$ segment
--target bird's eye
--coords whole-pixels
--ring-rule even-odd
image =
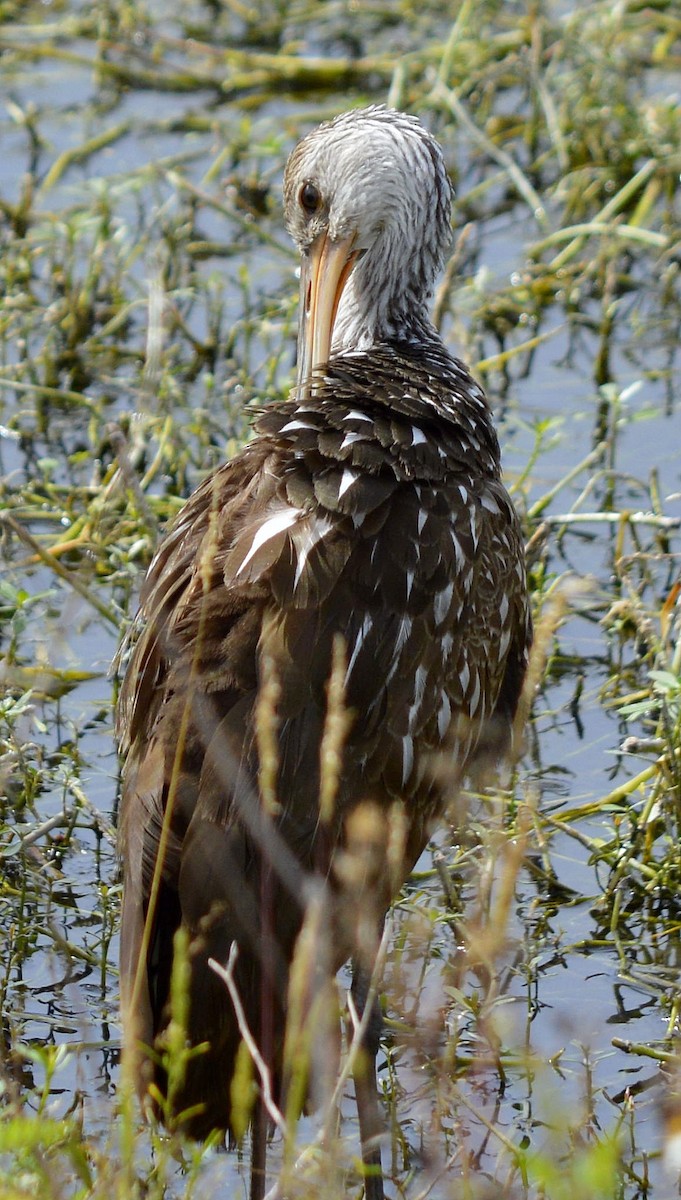
[[[299,201],[301,206],[307,215],[311,216],[318,212],[322,205],[322,198],[318,187],[312,181],[307,181],[301,187],[299,194]]]

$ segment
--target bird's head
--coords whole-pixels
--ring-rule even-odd
[[[420,334],[427,323],[427,305],[450,238],[451,189],[440,147],[415,117],[390,109],[375,107],[345,113],[314,130],[297,145],[287,163],[284,180],[285,225],[301,252],[301,305],[298,357],[299,385],[334,352],[368,349],[379,340],[406,340]]]

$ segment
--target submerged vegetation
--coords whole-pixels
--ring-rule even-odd
[[[286,155],[303,129],[351,105],[385,102],[419,113],[443,145],[458,197],[452,256],[434,304],[444,337],[483,379],[498,416],[508,482],[525,523],[538,624],[537,698],[511,788],[467,799],[418,866],[393,915],[384,971],[386,1037],[379,1063],[389,1130],[384,1156],[391,1195],[412,1197],[665,1198],[677,1187],[664,1136],[681,1114],[678,1074],[681,947],[681,199],[681,20],[673,3],[421,3],[185,3],[169,14],[156,3],[0,2],[0,146],[0,525],[3,531],[0,582],[0,918],[4,932],[0,962],[0,1198],[242,1195],[248,1153],[223,1155],[140,1125],[134,1104],[118,1086],[116,792],[110,666],[157,539],[196,482],[247,438],[250,404],[286,394],[292,378],[296,297],[295,258],[282,230],[279,183]],[[349,1105],[338,1128],[331,1112],[313,1115],[272,1154],[289,1197],[360,1195],[358,1134]]]

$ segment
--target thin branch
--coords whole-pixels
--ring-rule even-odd
[[[40,544],[26,528],[16,521],[7,509],[0,511],[0,522],[10,530],[55,574],[66,583],[84,599],[115,628],[120,629],[122,622],[122,615],[113,607],[102,601],[98,595],[85,584],[75,572],[64,566],[45,549]]]
[[[239,1031],[245,1043],[260,1077],[263,1103],[270,1117],[285,1138],[288,1136],[286,1120],[273,1100],[270,1071],[261,1054],[248,1025],[242,1003],[234,979],[234,968],[239,952],[237,942],[232,942],[226,968],[211,957],[208,961],[211,968],[225,984],[234,1007]]]
[[[556,526],[595,523],[616,524],[623,521],[664,529],[676,529],[681,527],[681,517],[666,517],[643,511],[633,512],[627,510],[620,512],[590,512],[582,513],[578,512],[544,515],[542,519],[545,524]]]

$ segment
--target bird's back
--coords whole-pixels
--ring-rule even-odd
[[[447,795],[482,752],[498,757],[506,747],[526,665],[530,628],[519,521],[500,479],[498,447],[486,401],[464,368],[436,342],[428,348],[390,343],[333,358],[302,397],[264,409],[255,421],[256,437],[237,458],[214,473],[192,496],[154,559],[141,599],[142,628],[122,688],[118,720],[125,753],[122,824],[126,879],[122,969],[130,997],[159,844],[167,840],[138,1006],[142,1039],[151,1044],[167,1020],[169,945],[180,922],[194,939],[189,1031],[192,1042],[212,1040],[213,1051],[194,1060],[176,1107],[204,1104],[193,1131],[230,1125],[229,1077],[241,1037],[223,987],[207,966],[208,955],[226,960],[232,940],[241,946],[236,978],[250,1023],[263,1023],[263,996],[269,1000],[269,1063],[278,1078],[285,1021],[287,972],[305,911],[306,879],[325,878],[336,900],[330,967],[335,971],[352,953],[356,916],[371,896],[378,925],[395,890],[418,857]],[[320,748],[327,720],[329,675],[339,650],[344,658],[344,699],[348,720],[332,814],[320,814]],[[345,871],[352,813],[369,810],[389,822],[396,813],[402,834],[398,868],[386,866],[387,843],[363,882]],[[276,779],[273,803],[263,811],[262,736],[255,717],[265,681],[272,689]]]

